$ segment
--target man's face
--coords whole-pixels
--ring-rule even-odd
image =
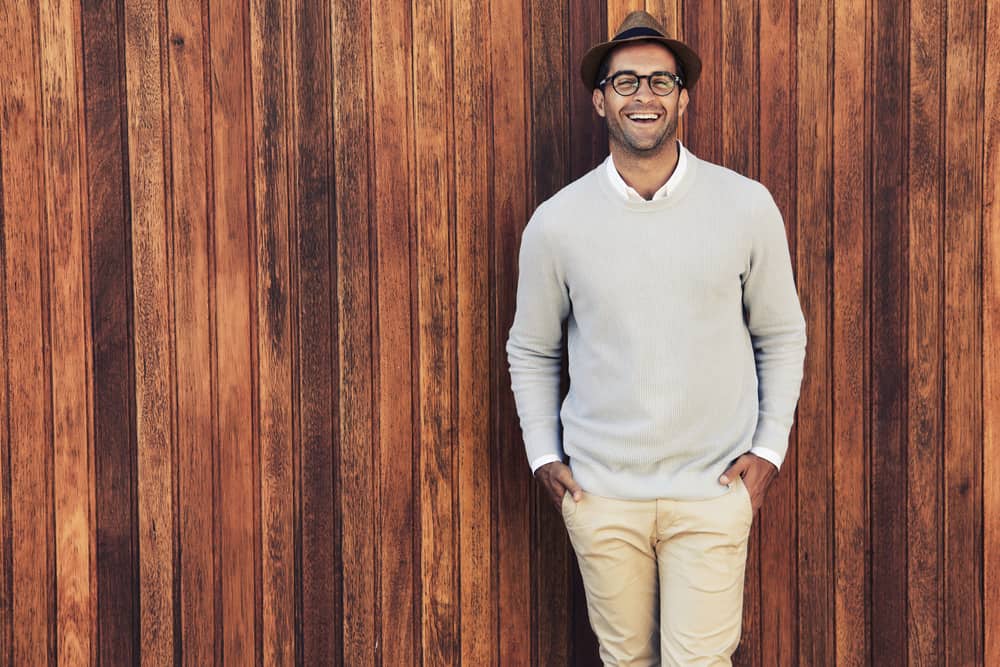
[[[638,91],[630,96],[623,96],[617,93],[609,82],[603,88],[593,90],[593,104],[598,114],[606,119],[610,141],[622,149],[641,157],[656,155],[670,141],[675,139],[678,121],[683,114],[688,102],[688,90],[677,87],[667,96],[657,96],[651,92],[647,79],[643,79]],[[617,48],[611,55],[608,72],[609,76],[622,71],[631,71],[639,75],[646,75],[660,71],[677,73],[677,66],[673,55],[666,47],[654,42],[641,42]],[[656,118],[649,118],[651,113]]]

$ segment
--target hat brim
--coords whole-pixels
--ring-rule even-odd
[[[589,90],[596,88],[596,77],[602,61],[607,54],[616,48],[630,43],[644,41],[652,41],[660,43],[667,47],[678,61],[684,72],[684,87],[690,90],[694,87],[700,76],[702,65],[700,58],[692,49],[682,42],[670,38],[646,35],[604,42],[593,47],[585,54],[581,62],[580,70],[581,78]]]

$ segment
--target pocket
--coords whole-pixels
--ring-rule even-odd
[[[754,513],[752,505],[752,500],[749,491],[742,478],[739,478],[738,485],[740,489],[739,493],[743,496],[745,512],[752,522]]]
[[[568,520],[575,512],[577,503],[572,498],[571,494],[568,490],[564,492],[561,503],[561,513],[564,521]]]

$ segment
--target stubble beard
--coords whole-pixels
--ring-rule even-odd
[[[678,124],[678,116],[674,113],[668,120],[663,132],[655,137],[652,143],[640,143],[636,138],[629,136],[619,118],[613,123],[610,117],[605,119],[610,140],[629,153],[638,157],[647,157],[657,154],[669,140],[675,137]]]

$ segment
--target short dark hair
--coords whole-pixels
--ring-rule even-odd
[[[610,72],[610,61],[612,56],[616,49],[611,49],[604,56],[597,70],[597,74],[593,83],[593,88],[597,89],[600,82],[606,78]],[[686,87],[686,76],[680,59],[669,47],[663,45],[671,54],[674,58],[676,66],[677,72],[674,72],[681,78],[681,88]],[[629,44],[640,43],[663,43],[656,40],[637,40],[634,42],[629,42]]]

